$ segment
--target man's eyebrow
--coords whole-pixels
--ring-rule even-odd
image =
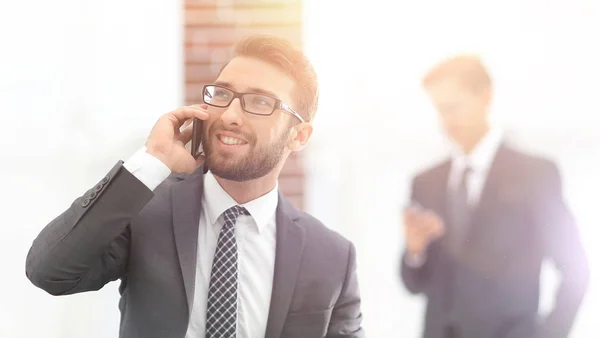
[[[255,87],[251,87],[246,89],[244,92],[247,93],[251,93],[262,94],[273,97],[274,98],[279,99],[278,94],[277,96],[274,92],[261,88]],[[216,81],[212,84],[225,87],[234,90],[234,89],[231,83],[224,81]]]
[[[227,82],[223,81],[216,81],[212,83],[215,85],[222,86],[224,87],[231,88],[232,88],[231,84]]]
[[[273,97],[274,98],[279,99],[279,98],[275,93],[271,92],[271,91],[256,87],[252,87],[248,88],[248,92],[262,94]]]

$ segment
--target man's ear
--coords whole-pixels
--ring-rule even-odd
[[[307,122],[303,122],[295,126],[290,133],[287,146],[290,150],[294,151],[298,151],[303,149],[306,145],[312,134],[313,128],[312,124]]]

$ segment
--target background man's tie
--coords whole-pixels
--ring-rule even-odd
[[[449,198],[450,229],[448,235],[449,237],[451,250],[455,253],[459,253],[461,251],[465,244],[466,237],[469,231],[471,216],[471,207],[468,200],[468,186],[467,184],[468,178],[472,171],[469,167],[466,167],[461,175],[461,179],[457,187],[450,193]]]

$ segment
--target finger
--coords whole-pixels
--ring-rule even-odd
[[[437,228],[432,224],[428,224],[423,227],[423,228],[426,233],[427,236],[429,236],[437,233],[438,231],[439,233],[439,229]]]
[[[414,219],[405,219],[403,223],[404,223],[405,227],[410,228],[419,228],[419,222],[418,222]]]
[[[406,221],[415,219],[416,214],[415,211],[408,208],[409,209],[405,209],[403,213],[403,219]]]
[[[193,124],[188,124],[188,125],[184,127],[176,137],[176,138],[184,144],[186,144],[192,139],[193,133]]]
[[[438,217],[436,217],[431,220],[432,226],[437,230],[435,231],[443,232],[444,228],[444,225],[443,220],[442,220]]]
[[[432,228],[426,225],[425,225],[416,230],[420,236],[424,238],[429,238],[435,235],[436,233],[435,229]]]
[[[407,227],[407,232],[415,236],[422,237],[427,236],[431,230],[421,226],[410,226],[412,227]]]
[[[208,104],[204,104],[204,103],[202,104],[194,104],[190,106],[193,107],[197,107],[204,110],[208,110]]]
[[[191,125],[194,119],[189,119],[187,120],[186,120],[182,126],[181,125],[180,131],[183,131],[187,126]]]
[[[441,218],[433,211],[426,211],[424,215],[424,222],[428,223],[437,228],[438,227],[440,227],[441,222]]]
[[[440,221],[438,228],[437,227],[437,232],[438,236],[440,236],[444,235],[446,229],[445,228],[444,224],[441,222]]]
[[[423,216],[428,219],[433,219],[437,218],[437,214],[432,210],[428,209],[423,211]]]
[[[405,224],[409,227],[418,229],[422,229],[428,226],[428,225],[422,217],[418,216],[410,216],[405,220]]]
[[[406,222],[413,223],[418,221],[420,214],[420,212],[416,209],[408,207],[408,208],[405,209],[403,214],[405,223]]]
[[[206,120],[209,116],[207,112],[203,109],[199,107],[185,106],[186,107],[181,107],[167,114],[167,116],[172,122],[175,127],[179,128],[188,120],[194,118],[198,118],[202,120]]]
[[[445,232],[443,228],[438,226],[439,227],[432,227],[430,235],[434,238],[440,238],[444,233]]]

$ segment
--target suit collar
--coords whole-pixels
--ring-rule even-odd
[[[208,214],[211,224],[214,225],[224,212],[238,203],[225,191],[209,170],[203,177],[204,182],[203,189],[202,210]],[[265,228],[275,213],[278,202],[278,192],[277,194],[278,185],[276,184],[274,188],[264,195],[241,205],[246,208],[252,217],[256,225],[259,232]]]
[[[477,144],[470,154],[465,154],[458,146],[454,145],[452,148],[452,166],[453,171],[462,172],[466,166],[477,172],[487,173],[494,159],[496,154],[502,143],[503,137],[503,131],[498,127],[492,127]]]

